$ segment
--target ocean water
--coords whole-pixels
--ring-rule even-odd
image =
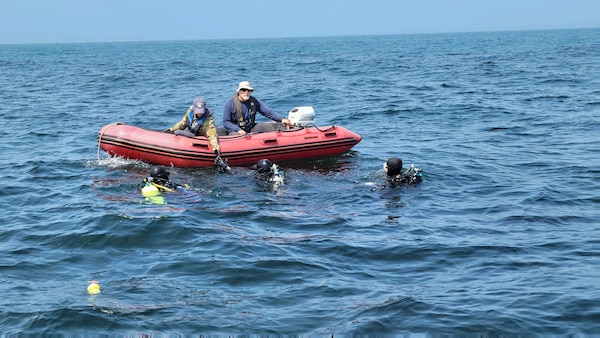
[[[314,336],[383,334],[429,336],[600,335],[600,29],[543,31],[280,39],[0,45],[0,176],[4,179],[0,193],[0,331],[2,335],[271,335]],[[313,105],[319,125],[342,125],[364,137],[352,151],[335,158],[279,164],[285,174],[285,185],[273,190],[256,186],[249,167],[237,167],[232,175],[218,173],[212,168],[170,169],[173,180],[192,186],[189,191],[165,195],[166,204],[146,203],[136,185],[149,174],[149,164],[106,156],[97,146],[96,136],[103,125],[118,121],[153,129],[165,129],[179,120],[195,96],[203,95],[220,123],[223,106],[242,80],[252,81],[255,95],[284,116],[294,106]],[[424,181],[418,186],[384,187],[383,162],[393,155],[424,169]],[[89,280],[99,280],[102,293],[92,296],[85,291]]]

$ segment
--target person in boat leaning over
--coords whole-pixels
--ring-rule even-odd
[[[226,102],[223,113],[223,125],[229,135],[244,135],[248,133],[255,132],[253,133],[272,131],[276,130],[277,123],[255,123],[255,117],[257,112],[270,119],[276,122],[280,122],[284,125],[290,125],[289,119],[283,118],[276,112],[269,108],[259,100],[251,95],[254,89],[248,81],[241,81],[235,94]]]
[[[170,128],[165,131],[169,132],[173,132],[178,135],[182,135],[191,137],[198,136],[202,136],[207,137],[216,155],[215,164],[220,168],[228,167],[226,161],[220,158],[220,147],[218,141],[217,131],[214,120],[213,113],[206,105],[206,100],[202,97],[198,97],[193,100],[193,104],[188,109],[180,121]]]
[[[417,168],[412,165],[407,169],[403,173],[402,164],[402,160],[396,157],[392,157],[385,162],[383,166],[384,170],[387,175],[387,180],[389,184],[393,187],[403,184],[416,184],[422,181],[422,168]]]
[[[189,186],[185,185],[181,185],[170,181],[169,179],[170,173],[165,167],[157,165],[158,166],[152,166],[150,170],[150,177],[145,178],[140,184],[141,191],[144,196],[149,197],[158,195],[164,192],[173,192],[179,189],[189,189]]]

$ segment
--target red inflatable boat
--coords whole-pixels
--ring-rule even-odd
[[[345,128],[336,125],[323,127],[309,126],[298,127],[278,131],[229,136],[219,136],[219,142],[221,150],[221,157],[227,160],[229,165],[236,166],[253,165],[260,159],[267,158],[274,162],[304,159],[328,157],[343,154],[361,141],[361,136]],[[150,130],[120,123],[114,123],[104,126],[100,131],[98,137],[99,147],[112,156],[117,156],[145,161],[154,164],[182,167],[195,167],[214,166],[215,154],[206,137],[189,137],[161,131]]]

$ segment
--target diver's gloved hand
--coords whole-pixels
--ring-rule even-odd
[[[231,171],[232,171],[227,162],[227,160],[221,158],[219,150],[215,150],[215,154],[216,156],[215,161],[215,165],[220,172],[224,172],[231,173]]]

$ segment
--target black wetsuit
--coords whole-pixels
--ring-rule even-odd
[[[388,177],[388,182],[392,187],[405,184],[419,184],[422,180],[422,169],[413,167],[410,167],[403,173],[393,176]]]
[[[260,186],[264,188],[274,188],[278,187],[283,184],[284,179],[283,174],[275,164],[267,171],[263,171],[257,170],[254,172],[254,176],[256,183]]]

